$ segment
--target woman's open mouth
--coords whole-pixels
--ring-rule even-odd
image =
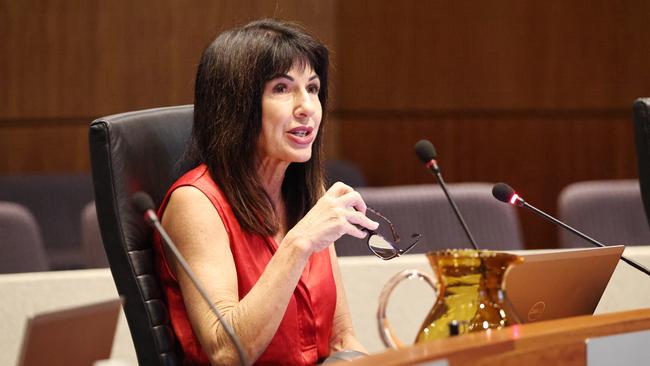
[[[306,131],[297,131],[295,132],[289,132],[296,136],[303,137],[307,136],[310,133]]]
[[[313,127],[304,126],[300,126],[292,129],[287,132],[291,140],[296,143],[302,145],[310,144],[314,139],[315,134],[313,132]]]

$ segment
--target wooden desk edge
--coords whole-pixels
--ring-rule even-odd
[[[463,335],[455,337],[418,344],[399,350],[391,350],[352,361],[344,364],[351,366],[401,365],[406,365],[442,359],[446,359],[452,364],[469,359],[479,360],[481,358],[511,352],[533,351],[537,349],[580,343],[589,338],[645,330],[650,329],[650,309],[635,310],[615,313],[582,316],[520,325],[514,325],[501,329]]]

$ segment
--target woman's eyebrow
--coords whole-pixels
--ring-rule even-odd
[[[271,80],[279,78],[285,78],[293,82],[295,79],[287,74],[285,73],[280,73],[275,75],[269,80]],[[315,79],[319,79],[319,77],[317,74],[313,74],[308,80],[309,81],[311,81]]]
[[[294,78],[285,73],[278,73],[270,78],[270,80],[273,80],[279,78],[285,78],[291,81],[294,81]]]

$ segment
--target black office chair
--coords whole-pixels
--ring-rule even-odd
[[[640,188],[646,216],[650,226],[650,98],[639,98],[633,103],[634,119],[634,125],[636,145],[638,169]]]
[[[178,163],[190,138],[193,115],[193,105],[186,105],[125,113],[97,119],[90,126],[89,137],[93,180],[97,212],[103,243],[118,292],[123,299],[123,305],[138,359],[139,365],[179,365],[182,358],[172,329],[154,264],[151,229],[146,225],[141,214],[134,209],[130,198],[136,191],[144,191],[150,194],[157,205],[161,203],[168,187],[187,170]]]

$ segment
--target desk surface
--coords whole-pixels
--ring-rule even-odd
[[[650,329],[650,309],[637,310],[593,316],[584,316],[508,327],[503,329],[468,334],[451,338],[423,343],[399,350],[393,350],[353,361],[349,366],[404,365],[420,363],[446,358],[450,365],[495,365],[512,364],[539,365],[554,364],[554,359],[568,365],[585,365],[585,339],[602,336]]]
[[[351,257],[340,257],[339,260],[354,326],[358,338],[371,354],[383,352],[385,348],[379,337],[376,315],[379,294],[383,285],[395,274],[405,269],[418,269],[431,273],[430,265],[423,254],[403,256],[387,262],[381,261],[373,256]],[[396,288],[388,307],[388,317],[399,338],[406,342],[412,342],[415,338],[418,329],[426,315],[431,308],[434,296],[433,291],[421,281],[405,281]],[[595,312],[599,314],[646,308],[650,308],[650,278],[637,271],[625,263],[620,261]],[[650,246],[626,247],[624,254],[650,268]]]

